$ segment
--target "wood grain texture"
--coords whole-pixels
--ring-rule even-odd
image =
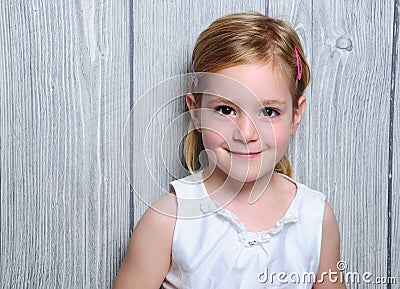
[[[307,93],[308,105],[306,116],[295,139],[290,154],[298,180],[324,192],[335,211],[339,222],[342,238],[342,259],[348,263],[348,271],[370,272],[376,276],[386,276],[388,224],[387,219],[389,123],[391,45],[393,18],[393,2],[342,1],[291,1],[291,5],[285,1],[269,1],[268,12],[270,16],[281,16],[299,30],[311,65],[312,83]],[[376,284],[364,285],[349,284],[347,288],[383,288]]]
[[[396,57],[392,58],[393,34],[398,34],[399,18],[393,19],[393,11],[399,8],[399,1],[302,1],[245,1],[189,0],[153,1],[86,1],[15,0],[0,2],[0,288],[110,288],[127,246],[132,208],[134,212],[134,225],[148,206],[135,196],[131,207],[130,190],[123,163],[122,146],[130,105],[139,101],[146,91],[170,77],[188,71],[190,54],[198,34],[216,18],[229,13],[253,10],[279,16],[293,24],[303,40],[313,74],[313,81],[307,93],[309,105],[305,119],[291,149],[290,154],[298,180],[326,193],[337,215],[342,233],[342,258],[348,262],[350,271],[370,272],[376,276],[385,276],[387,272],[387,239],[391,237],[391,273],[400,283],[400,187],[399,174],[400,121],[399,40],[395,44]],[[145,162],[130,168],[150,199],[159,198],[170,180],[185,173],[179,167],[178,142],[185,131],[184,120],[172,121],[183,113],[184,105],[182,98],[167,104],[156,101],[147,93],[137,122],[128,122],[128,137],[146,140],[143,152],[126,142],[128,161],[140,154],[146,154]],[[392,82],[395,86],[393,95],[393,157],[391,218],[392,236],[388,236],[388,184],[390,100]],[[143,122],[146,107],[161,107],[148,124]],[[376,284],[349,284],[348,288],[384,288]],[[155,180],[150,183],[139,174],[144,170],[151,172]],[[162,95],[168,87],[158,86],[152,93]],[[171,88],[173,93],[184,90],[185,82]],[[392,79],[390,64],[397,68]]]
[[[129,218],[129,184],[125,176],[122,163],[122,138],[125,121],[129,112],[129,9],[127,1],[66,1],[35,0],[31,1],[0,1],[0,97],[1,147],[0,245],[0,288],[105,288],[110,287],[128,239]]]
[[[394,13],[395,17],[393,26],[398,28],[394,32],[394,40],[397,40],[393,44],[394,52],[393,50],[394,55],[392,63],[393,72],[392,77],[393,87],[393,91],[391,95],[393,104],[393,136],[392,153],[393,157],[392,168],[393,168],[391,177],[392,179],[392,196],[391,219],[392,238],[391,239],[391,271],[389,275],[396,278],[396,284],[393,284],[391,288],[393,289],[398,287],[400,283],[400,206],[400,114],[400,37],[399,29],[400,23],[400,1],[397,0]]]
[[[135,102],[141,99],[150,107],[157,107],[162,108],[154,119],[151,127],[147,131],[145,160],[137,161],[134,157],[143,153],[134,149],[133,153],[134,165],[131,172],[132,178],[136,178],[134,187],[143,199],[151,201],[143,202],[136,194],[134,200],[134,221],[135,225],[153,199],[157,199],[163,194],[162,190],[168,190],[168,183],[176,177],[181,177],[184,173],[184,169],[178,170],[174,169],[179,166],[179,154],[178,145],[181,138],[186,131],[186,123],[176,126],[176,139],[163,143],[162,138],[167,135],[166,128],[174,118],[182,114],[184,110],[184,98],[178,99],[173,103],[168,104],[155,102],[150,94],[144,95],[146,91],[150,89],[160,82],[182,73],[187,73],[190,66],[189,61],[195,41],[199,33],[203,30],[215,19],[226,14],[237,12],[254,11],[264,12],[264,1],[223,1],[209,0],[205,1],[183,0],[160,2],[147,0],[134,3],[134,45],[135,49],[134,60],[134,98]],[[132,124],[132,139],[141,139],[146,130],[148,123]],[[146,168],[155,178],[151,180],[142,177],[143,173],[142,168]],[[182,86],[182,91],[187,84],[185,82]],[[142,110],[143,116],[148,112]],[[158,93],[163,93],[161,89]]]

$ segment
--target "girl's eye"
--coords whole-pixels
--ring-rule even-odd
[[[228,106],[224,105],[223,106],[219,106],[215,108],[216,111],[224,115],[234,115],[235,113],[234,109]]]
[[[263,108],[262,112],[263,116],[274,117],[280,114],[279,113],[276,109],[275,109],[267,107]]]

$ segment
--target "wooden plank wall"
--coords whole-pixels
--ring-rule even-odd
[[[303,41],[312,71],[312,83],[307,92],[308,102],[307,114],[291,146],[289,154],[298,180],[324,192],[335,210],[342,234],[342,259],[347,262],[349,271],[370,272],[375,276],[395,276],[400,283],[400,213],[399,149],[400,145],[399,50],[399,0],[385,1],[312,1],[308,0],[274,1],[211,0],[135,1],[83,1],[61,2],[46,0],[7,0],[0,3],[0,288],[110,288],[123,257],[131,230],[148,206],[131,191],[122,158],[129,160],[141,153],[131,147],[123,152],[123,134],[139,138],[148,124],[128,122],[129,111],[137,105],[148,90],[166,79],[188,71],[190,54],[198,34],[216,18],[229,13],[254,10],[286,20],[295,27]],[[146,187],[154,199],[161,195],[160,186],[166,189],[168,181],[184,172],[170,173],[178,163],[178,139],[165,144],[161,137],[165,126],[183,111],[183,102],[177,101],[162,108],[148,130],[148,160],[129,169],[136,177],[146,169],[153,174],[157,182],[138,177],[139,187]],[[347,288],[395,288],[399,285],[349,284]],[[147,105],[155,107],[161,104],[145,96]]]
[[[122,166],[122,139],[123,125],[128,116],[130,104],[130,60],[129,3],[125,1],[59,1],[39,0],[25,1],[0,1],[0,95],[1,148],[0,247],[0,288],[109,288],[124,252],[129,233],[129,184]]]
[[[387,276],[388,240],[388,204],[389,149],[390,99],[392,81],[391,77],[393,16],[394,4],[389,2],[353,1],[292,1],[291,5],[282,1],[270,1],[269,15],[282,17],[298,28],[305,44],[312,71],[312,83],[308,93],[308,111],[299,133],[295,138],[291,154],[297,178],[327,194],[338,219],[342,236],[342,259],[348,263],[348,271],[362,273],[370,272],[375,276]],[[371,284],[363,284],[362,288],[379,288]],[[349,284],[347,288],[358,288],[358,284]]]
[[[392,44],[392,73],[391,77],[392,81],[392,90],[390,95],[391,101],[391,110],[390,115],[393,120],[391,130],[392,136],[391,151],[390,155],[392,160],[390,166],[392,169],[390,177],[392,182],[391,190],[391,206],[390,210],[391,222],[391,237],[390,241],[391,245],[391,259],[388,263],[390,268],[388,276],[395,276],[397,279],[397,285],[393,285],[392,288],[396,288],[400,282],[400,199],[400,127],[400,74],[400,35],[399,31],[400,23],[400,0],[395,1],[394,14],[394,27]]]

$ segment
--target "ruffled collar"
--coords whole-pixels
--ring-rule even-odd
[[[202,181],[197,183],[201,188],[205,195],[200,201],[200,209],[203,214],[207,215],[215,213],[229,221],[239,234],[239,239],[246,247],[251,247],[259,243],[265,243],[269,242],[272,236],[277,234],[288,224],[297,222],[299,213],[298,204],[301,192],[301,184],[299,184],[287,176],[283,176],[297,185],[297,191],[295,196],[285,214],[281,219],[277,221],[274,227],[265,231],[253,232],[247,230],[243,222],[238,223],[238,217],[232,212],[224,208],[217,201],[212,199],[207,193],[204,183]]]

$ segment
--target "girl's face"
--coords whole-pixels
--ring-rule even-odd
[[[283,157],[288,146],[290,137],[295,133],[304,111],[306,103],[304,96],[299,99],[298,108],[293,113],[293,105],[288,82],[279,69],[275,69],[271,63],[267,64],[254,63],[236,66],[224,69],[217,72],[220,76],[216,77],[209,77],[203,85],[204,91],[200,105],[196,104],[194,96],[188,93],[187,102],[196,128],[201,132],[204,146],[207,151],[210,164],[218,171],[237,180],[245,182],[252,182],[263,176],[270,176],[277,162]]]

